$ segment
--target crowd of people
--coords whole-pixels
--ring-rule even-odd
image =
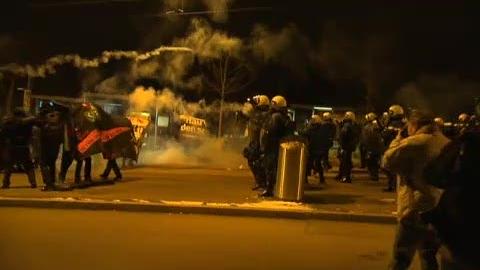
[[[354,112],[346,112],[341,121],[335,121],[329,112],[318,115],[313,115],[306,127],[296,133],[306,139],[309,152],[308,173],[318,172],[320,184],[325,182],[324,170],[331,168],[328,154],[336,139],[338,143],[339,172],[336,179],[344,183],[352,183],[352,153],[359,147],[361,158],[361,166],[367,168],[372,181],[379,181],[379,174],[382,170],[389,181],[384,191],[397,192],[397,203],[398,227],[394,243],[393,256],[389,269],[408,269],[415,253],[419,252],[422,269],[440,269],[436,257],[440,250],[442,269],[478,269],[480,265],[474,247],[479,240],[476,231],[480,224],[475,214],[475,193],[480,185],[480,170],[476,169],[480,161],[480,104],[478,104],[473,115],[462,113],[455,124],[447,123],[430,112],[419,110],[412,110],[407,113],[400,105],[393,105],[380,118],[373,112],[366,114],[364,122],[357,121]],[[244,152],[255,179],[254,190],[263,190],[262,196],[273,196],[273,186],[275,182],[278,151],[282,138],[294,133],[286,109],[286,100],[282,97],[274,97],[270,103],[268,97],[264,95],[253,97],[251,110],[247,111],[249,118],[249,135],[250,141]]]
[[[75,121],[71,112],[62,106],[57,106],[53,103],[46,103],[41,107],[39,115],[30,116],[21,108],[15,109],[12,115],[4,118],[1,123],[0,130],[0,161],[3,171],[2,189],[9,189],[11,176],[13,171],[23,171],[27,176],[31,188],[36,188],[37,184],[34,167],[39,166],[44,185],[42,190],[46,191],[70,189],[75,186],[87,187],[92,184],[92,158],[88,153],[79,153],[79,144],[83,144],[83,147],[93,147],[93,142],[99,141],[100,138],[93,138],[96,132],[87,132],[78,128],[80,124]],[[116,162],[116,157],[108,149],[108,144],[103,144],[101,151],[108,161],[105,169],[101,176],[102,180],[107,180],[112,169],[115,174],[114,182],[123,178],[119,167]],[[68,170],[74,161],[76,161],[74,177],[74,185],[67,185],[65,182]],[[56,163],[61,151],[61,160],[60,171],[57,179]],[[87,108],[90,104],[82,104]],[[82,179],[82,167],[83,169],[83,182]]]

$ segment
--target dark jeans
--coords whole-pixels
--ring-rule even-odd
[[[122,177],[119,166],[118,165],[116,161],[116,159],[109,159],[106,167],[102,175],[102,177],[107,178],[113,168],[113,172],[114,171],[116,178],[122,178]]]
[[[322,153],[311,153],[310,157],[309,158],[308,171],[310,172],[312,169],[319,174],[319,178],[321,183],[325,182],[324,173],[322,162],[324,160],[326,155],[328,159],[328,154]]]
[[[33,167],[34,168],[29,148],[26,146],[24,147],[13,147],[6,152],[4,173],[3,184],[4,187],[9,187],[11,175],[13,171],[14,164],[20,164],[24,169],[28,177],[29,182],[31,186],[36,186],[36,181]]]
[[[254,176],[255,180],[257,186],[264,187],[266,186],[266,182],[265,169],[263,165],[263,163],[260,157],[255,157],[257,158],[249,158],[248,160],[248,164],[251,171]]]
[[[277,172],[278,160],[278,153],[270,153],[265,155],[263,162],[265,170],[266,182],[266,187],[268,192],[272,193],[276,183]]]
[[[83,165],[85,165],[84,168],[84,180],[87,181],[91,181],[91,172],[92,162],[91,157],[88,157],[83,160],[79,159],[78,158],[76,162],[75,175],[75,182],[78,183],[81,181],[81,170]]]
[[[88,157],[83,160],[80,159],[76,159],[75,178],[75,183],[79,183],[81,180],[81,171],[83,164],[85,164],[84,171],[84,179],[87,181],[91,180],[91,168],[92,164],[91,157]],[[74,156],[73,152],[69,151],[65,151],[67,152],[63,152],[62,156],[61,169],[59,176],[60,180],[63,182],[65,181],[66,175],[69,168],[75,159]]]
[[[359,147],[360,155],[360,168],[364,168],[368,166],[367,155],[368,153],[366,147],[364,145],[360,145]]]
[[[340,178],[346,178],[347,180],[351,180],[351,173],[353,165],[352,162],[352,155],[353,151],[352,150],[342,149],[340,152],[340,163],[339,174]]]
[[[52,186],[55,184],[56,172],[56,161],[58,157],[60,145],[43,145],[42,150],[41,148],[40,164],[42,176],[44,184],[48,186]]]
[[[374,152],[368,151],[366,157],[366,163],[371,180],[378,181],[379,179],[380,159],[380,153],[376,153]]]
[[[439,242],[437,239],[434,231],[428,228],[427,224],[423,223],[419,218],[410,218],[400,221],[398,225],[394,244],[392,261],[389,267],[392,270],[408,270],[416,251],[418,251],[422,270],[436,270],[440,268],[436,259],[436,254],[439,248]]]
[[[392,190],[396,190],[396,175],[388,171],[384,170],[384,172],[387,177],[387,189]]]

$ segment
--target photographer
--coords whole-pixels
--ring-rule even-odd
[[[420,217],[420,213],[433,209],[436,205],[441,195],[441,191],[428,183],[423,173],[427,164],[439,156],[441,149],[450,142],[439,130],[434,123],[434,118],[430,114],[414,110],[410,116],[406,127],[397,135],[384,155],[383,166],[389,171],[398,175],[397,205],[398,224],[393,253],[393,258],[389,269],[408,269],[415,253],[418,249],[423,269],[438,269],[438,264],[435,257],[438,249],[438,245],[436,235]]]

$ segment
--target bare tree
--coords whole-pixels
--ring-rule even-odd
[[[206,62],[206,69],[204,75],[204,81],[206,86],[220,95],[220,106],[219,115],[218,132],[217,136],[220,137],[223,135],[223,114],[225,97],[228,95],[242,90],[252,82],[252,73],[246,61],[238,56],[232,54],[228,52],[223,52],[219,57],[208,59]]]

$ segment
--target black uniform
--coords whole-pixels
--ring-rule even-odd
[[[365,159],[366,165],[370,175],[371,180],[378,181],[379,177],[380,159],[385,147],[382,136],[380,127],[376,121],[372,121],[363,126],[361,137],[361,143],[363,146],[366,154]]]
[[[360,168],[363,169],[367,167],[367,152],[366,147],[361,139],[359,144],[360,160]],[[366,125],[368,125],[368,122],[367,122],[363,124],[361,128],[362,129],[362,133]]]
[[[78,142],[72,122],[66,121],[63,127],[64,137],[62,157],[61,170],[59,175],[60,181],[64,182],[66,177],[67,172],[74,160],[76,160],[76,164],[74,180],[75,184],[79,184],[81,180],[81,171],[84,164],[84,182],[91,182],[91,157],[87,157],[83,159],[78,156],[77,149]]]
[[[267,120],[265,122],[262,128],[260,141],[262,153],[264,157],[263,160],[266,177],[266,189],[262,196],[273,196],[273,190],[276,182],[277,166],[280,142],[283,137],[293,134],[293,130],[290,119],[286,110],[282,109],[278,110],[272,109]]]
[[[265,169],[262,162],[260,144],[260,135],[262,126],[267,119],[269,115],[268,110],[268,106],[257,106],[254,110],[249,120],[248,125],[249,145],[243,150],[244,157],[248,159],[248,164],[254,176],[256,185],[253,190],[266,187],[266,182]]]
[[[335,136],[336,138],[337,131],[337,127],[335,123],[331,120],[327,120],[322,122],[322,125],[325,130],[325,137],[326,135],[325,141],[326,145],[325,146],[327,147],[325,155],[324,155],[322,160],[323,164],[327,169],[331,169],[331,165],[329,159],[329,152],[332,147],[333,147]]]
[[[41,140],[40,162],[42,177],[47,189],[53,189],[55,184],[56,170],[56,162],[59,152],[61,143],[63,142],[63,125],[59,122],[54,122],[46,121],[42,124],[40,134]]]
[[[359,128],[353,121],[349,120],[344,120],[341,125],[339,134],[340,154],[340,159],[339,178],[342,182],[351,183],[351,173],[353,165],[352,162],[352,154],[355,150],[358,144],[359,138]]]
[[[313,123],[308,126],[303,135],[307,138],[309,146],[309,163],[308,168],[309,172],[312,169],[319,173],[320,182],[323,183],[325,182],[324,174],[323,170],[322,161],[328,160],[328,154],[329,150],[332,146],[334,133],[332,133],[332,129],[329,124],[321,123]]]
[[[34,122],[34,118],[29,118],[19,114],[11,118],[5,119],[3,130],[3,136],[6,150],[4,175],[2,188],[8,188],[10,185],[10,179],[13,169],[14,163],[20,164],[26,172],[30,184],[32,188],[36,187],[35,173],[30,150],[30,144],[32,137],[32,130]]]
[[[396,117],[398,118],[393,118],[388,121],[385,127],[382,132],[382,137],[384,141],[385,147],[387,148],[389,147],[391,142],[395,139],[398,134],[405,126],[405,122],[403,121],[403,117]],[[388,179],[388,185],[385,191],[395,191],[396,187],[396,176],[388,171],[384,171]]]

